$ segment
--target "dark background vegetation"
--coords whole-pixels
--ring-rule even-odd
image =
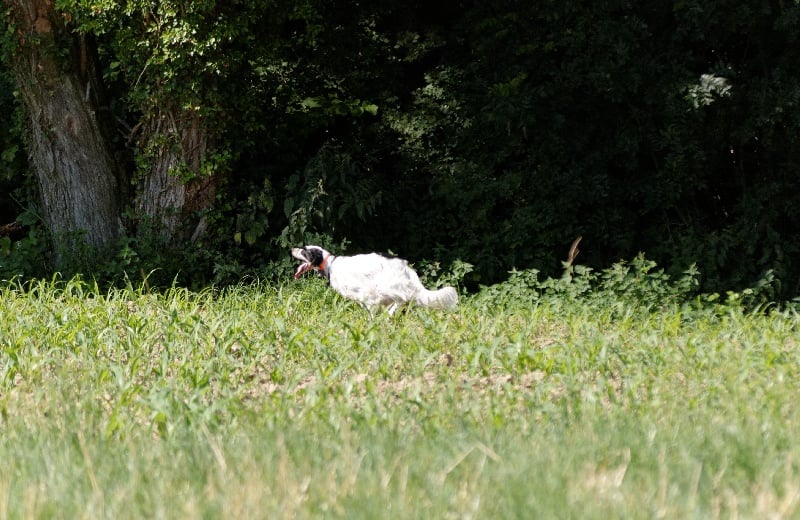
[[[141,77],[168,77],[192,90],[216,121],[215,168],[224,175],[205,237],[195,242],[161,244],[158,231],[141,224],[133,210],[126,219],[127,233],[108,255],[85,257],[57,268],[110,280],[158,269],[151,280],[199,285],[234,282],[248,275],[288,275],[288,247],[313,240],[336,251],[388,250],[414,261],[438,260],[446,267],[457,258],[474,266],[464,283],[474,286],[504,280],[512,268],[536,268],[547,274],[559,273],[573,238],[583,236],[578,262],[599,269],[642,252],[669,271],[679,272],[697,263],[705,291],[744,287],[773,270],[782,298],[797,296],[800,279],[797,211],[800,179],[800,11],[797,1],[724,0],[567,2],[559,1],[273,1],[244,2],[161,2],[159,9],[173,8],[197,30],[171,46],[171,58],[158,61],[140,51],[152,32],[139,31],[151,18],[145,2],[128,2],[129,9],[93,9],[102,2],[57,2],[70,16],[72,30],[96,34],[105,80],[119,130],[119,146],[132,165],[142,158],[126,136],[134,127],[150,84]],[[50,276],[52,241],[38,219],[36,185],[26,166],[25,131],[7,64],[0,75],[0,153],[0,225],[19,220],[24,232],[0,238],[0,276]]]

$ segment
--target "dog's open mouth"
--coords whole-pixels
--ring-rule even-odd
[[[306,262],[299,265],[294,275],[294,279],[296,280],[304,273],[310,269],[311,269],[311,264],[307,262]]]
[[[294,279],[296,280],[303,274],[307,271],[312,268],[312,266],[303,253],[303,250],[300,248],[294,248],[290,251],[293,257],[301,262],[296,271],[294,275]]]

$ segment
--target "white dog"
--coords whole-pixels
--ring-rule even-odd
[[[327,278],[331,287],[342,296],[359,302],[367,308],[371,315],[377,306],[387,306],[390,316],[402,305],[412,301],[421,306],[444,309],[451,309],[456,307],[458,300],[457,292],[452,286],[433,291],[428,290],[422,285],[416,272],[409,266],[407,261],[399,258],[389,258],[375,253],[350,256],[335,256],[318,246],[308,245],[303,248],[292,248],[292,256],[302,262],[293,277],[297,279],[309,269],[314,269]]]

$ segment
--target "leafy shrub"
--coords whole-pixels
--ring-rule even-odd
[[[627,308],[634,307],[646,312],[663,307],[669,307],[682,304],[698,291],[699,283],[699,271],[692,265],[682,276],[674,280],[661,269],[657,269],[655,263],[640,255],[629,262],[619,262],[600,272],[581,265],[571,266],[560,279],[551,277],[542,279],[538,270],[511,271],[508,281],[483,288],[477,297],[484,305],[510,307],[521,305],[536,305],[542,303],[559,306],[569,305],[580,300],[591,302],[599,307],[610,307],[623,302]]]
[[[418,273],[423,284],[429,288],[436,288],[445,286],[462,287],[466,276],[473,271],[473,265],[469,263],[456,259],[447,267],[442,266],[440,262],[432,261],[422,261],[417,265],[414,266]]]

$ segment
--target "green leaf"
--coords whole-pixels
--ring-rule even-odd
[[[13,161],[18,151],[18,145],[11,145],[3,151],[1,157],[3,161],[9,163]]]
[[[320,108],[321,104],[318,97],[308,97],[300,102],[301,106],[307,109]]]

